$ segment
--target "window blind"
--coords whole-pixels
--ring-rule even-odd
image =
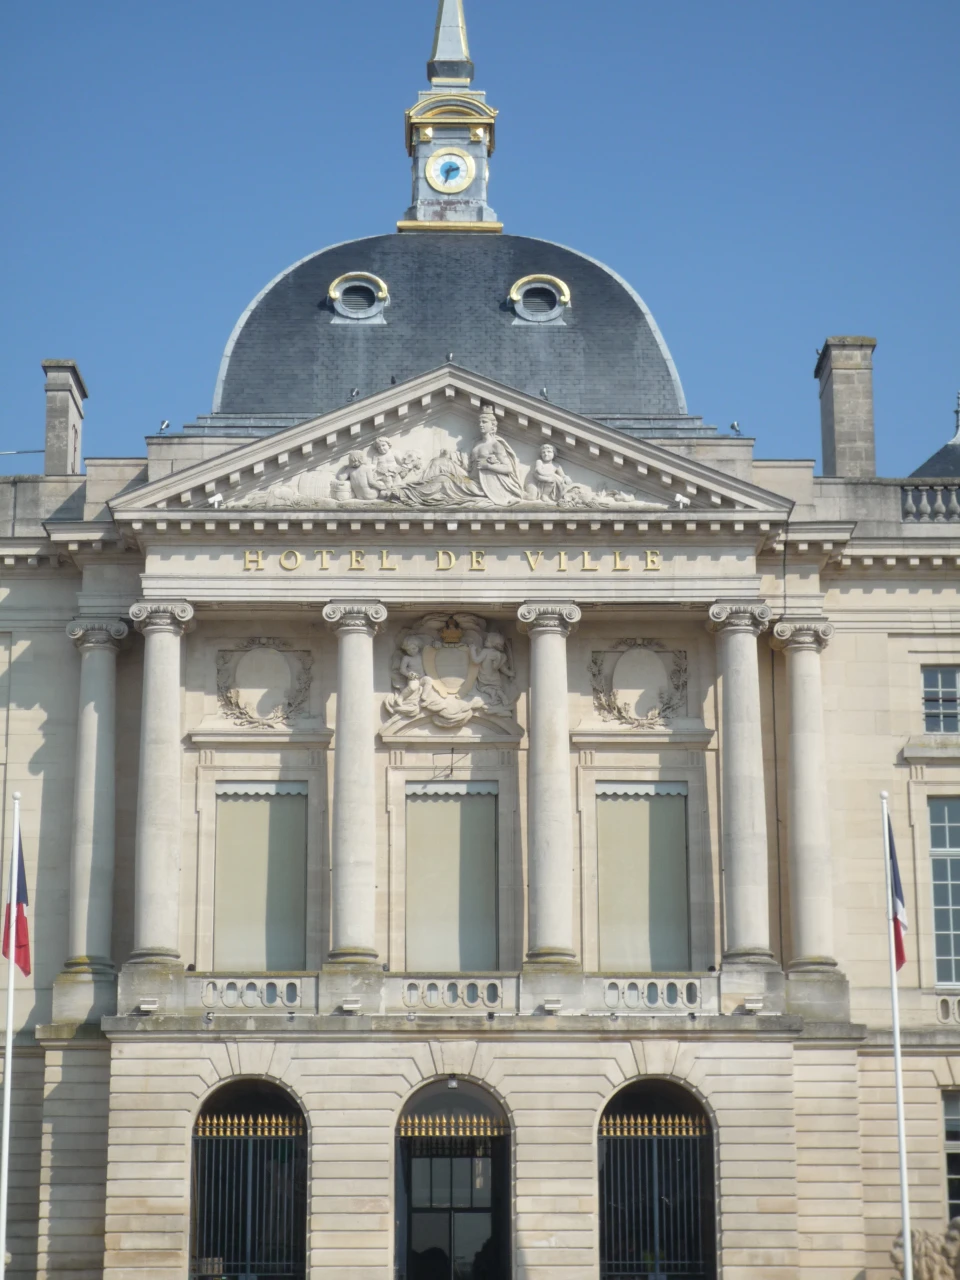
[[[406,807],[406,969],[425,972],[465,972],[497,969],[497,795],[436,791],[425,793],[408,792]]]
[[[664,972],[688,969],[690,952],[686,833],[686,800],[682,794],[622,792],[597,794],[600,967],[605,972]]]
[[[214,924],[214,965],[217,970],[268,971],[299,970],[305,968],[306,876],[306,795],[302,792],[225,792],[217,796],[217,819]],[[301,784],[253,784],[257,786],[300,786]]]

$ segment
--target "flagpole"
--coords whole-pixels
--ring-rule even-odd
[[[14,1029],[16,896],[17,892],[20,840],[20,792],[13,792],[13,838],[8,886],[8,970],[2,1108],[2,1139],[0,1143],[0,1280],[6,1276],[9,1181],[11,1097],[13,1066],[13,1041]]]
[[[902,1065],[900,1034],[899,999],[894,934],[894,915],[892,882],[888,793],[882,790],[881,796],[885,869],[887,918],[892,1015],[897,1133],[898,1141],[902,1228],[904,1244],[904,1263],[903,1280],[914,1280],[909,1198]]]

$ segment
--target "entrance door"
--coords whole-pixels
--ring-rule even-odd
[[[403,1280],[509,1280],[509,1233],[507,1211],[507,1140],[495,1123],[475,1117],[448,1124],[443,1116],[401,1119],[399,1144],[398,1271]]]

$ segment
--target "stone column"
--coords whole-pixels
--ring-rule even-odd
[[[770,643],[785,653],[789,715],[788,744],[788,834],[790,912],[792,940],[788,995],[792,1006],[799,995],[798,982],[810,987],[809,979],[821,989],[818,1004],[825,999],[824,978],[828,985],[845,985],[834,956],[832,869],[826,777],[826,762],[820,655],[834,633],[833,625],[821,618],[782,619],[774,626]]]
[[[332,809],[332,929],[330,962],[349,964],[366,964],[376,960],[376,841],[375,738],[373,640],[381,624],[387,620],[387,609],[379,602],[332,602],[323,607],[323,618],[338,637],[338,680],[334,753],[334,789]]]
[[[771,610],[761,602],[718,602],[709,609],[709,627],[717,636],[718,671],[722,684],[721,727],[721,836],[724,873],[725,931],[724,965],[774,965],[770,944],[767,830],[757,640],[768,624]]]
[[[570,734],[568,700],[567,638],[580,620],[581,610],[571,602],[526,602],[518,609],[519,628],[530,636],[530,693],[528,771],[527,786],[529,917],[528,962],[569,963],[575,959],[573,908],[573,813],[570,773]]]
[[[71,848],[66,971],[55,981],[55,1021],[83,1021],[109,1011],[114,999],[114,967],[111,958],[115,841],[115,745],[116,655],[129,630],[125,622],[117,619],[78,618],[65,629],[81,654],[72,839]]]
[[[179,907],[180,885],[182,737],[181,718],[181,639],[193,620],[193,607],[185,602],[140,602],[131,607],[130,616],[145,640],[136,836],[133,961],[163,963],[179,960]]]

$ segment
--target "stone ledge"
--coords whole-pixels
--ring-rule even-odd
[[[154,1014],[149,1016],[111,1017],[102,1019],[103,1032],[110,1040],[147,1037],[181,1039],[191,1042],[217,1041],[223,1038],[329,1040],[476,1038],[541,1040],[547,1038],[600,1040],[661,1037],[670,1040],[795,1040],[805,1037],[803,1019],[782,1015],[718,1015],[669,1018],[595,1014],[568,1016],[561,1014],[521,1015],[452,1015],[443,1019],[428,1015],[289,1015],[285,1020],[270,1016],[216,1014],[212,1019]],[[818,1028],[819,1038],[861,1039],[847,1024],[830,1024]]]
[[[902,749],[903,759],[908,762],[939,761],[960,761],[960,733],[956,734],[926,734],[911,736]]]

